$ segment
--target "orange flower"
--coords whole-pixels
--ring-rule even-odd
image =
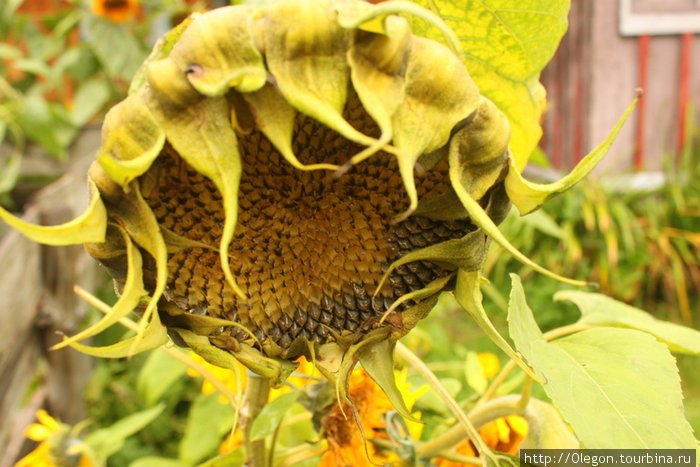
[[[370,441],[374,439],[387,439],[385,414],[394,408],[382,390],[360,367],[352,372],[349,382],[349,397],[356,406],[357,420],[353,416],[352,408],[345,404],[341,407],[337,401],[322,420],[323,433],[327,441],[328,447],[320,462],[320,467],[342,467],[346,466],[361,467],[371,467],[377,464],[387,463],[392,464],[399,460],[396,454],[383,451]],[[411,392],[403,371],[396,374],[397,384],[404,398],[409,411],[413,404],[428,388],[425,386]],[[422,425],[415,423],[409,425],[409,430],[414,437],[421,435],[415,428]]]
[[[137,0],[91,0],[91,10],[94,15],[105,18],[110,21],[117,23],[125,22],[135,17],[137,17],[140,12],[140,8]]]
[[[483,426],[479,431],[480,436],[489,447],[496,451],[512,455],[516,455],[520,444],[527,434],[528,430],[527,422],[521,417],[513,415],[494,420]],[[456,447],[457,452],[466,456],[478,456],[479,454],[470,440],[466,440]],[[451,461],[444,459],[437,459],[434,464],[438,467],[464,467],[464,464]]]
[[[40,442],[36,449],[17,462],[14,467],[54,467],[63,466],[90,467],[92,464],[86,456],[73,451],[75,446],[82,442],[71,437],[71,427],[57,421],[44,410],[40,410],[35,414],[39,423],[32,423],[25,430],[25,437],[34,441]]]

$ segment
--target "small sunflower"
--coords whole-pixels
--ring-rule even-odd
[[[37,423],[32,423],[25,429],[25,436],[29,439],[40,443],[35,449],[17,462],[14,467],[89,467],[93,465],[89,458],[78,449],[84,442],[74,435],[71,427],[59,422],[42,409],[36,412]]]
[[[104,18],[112,22],[119,23],[125,22],[134,18],[140,13],[140,7],[137,0],[91,0],[91,11],[96,16]]]
[[[518,454],[519,446],[526,437],[528,432],[528,425],[525,419],[516,415],[511,415],[493,420],[482,427],[479,431],[480,436],[484,441],[492,450],[514,456]],[[479,454],[473,443],[467,439],[456,447],[456,451],[460,454],[471,457],[478,457]],[[457,467],[464,466],[464,464],[444,459],[436,459],[434,462],[437,467]]]

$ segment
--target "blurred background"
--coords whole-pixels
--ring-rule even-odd
[[[541,79],[548,92],[548,109],[543,122],[544,136],[526,171],[531,179],[557,180],[603,139],[641,88],[642,100],[595,175],[525,218],[512,212],[501,227],[513,244],[538,263],[565,276],[599,282],[602,292],[665,319],[700,328],[700,169],[699,123],[700,79],[700,2],[696,0],[573,0],[569,30]],[[220,1],[186,0],[0,0],[0,204],[33,222],[58,223],[73,218],[86,206],[85,173],[100,144],[100,121],[106,110],[126,95],[130,79],[159,37],[191,12],[224,5]],[[138,356],[129,362],[92,359],[71,350],[45,351],[59,339],[56,332],[74,333],[99,314],[73,295],[74,284],[96,291],[110,304],[115,298],[109,279],[79,247],[42,247],[22,237],[2,223],[0,233],[0,467],[7,467],[32,447],[22,433],[41,407],[71,425],[90,417],[95,427],[107,426],[152,402],[138,382],[149,356]],[[494,351],[490,343],[448,298],[406,340],[463,399],[475,391],[465,376],[464,362],[470,352]],[[494,322],[504,330],[509,284],[508,271],[521,274],[531,308],[544,330],[575,321],[579,314],[571,304],[552,302],[552,295],[563,286],[524,267],[492,245],[486,264],[485,304]],[[118,466],[152,453],[177,457],[177,442],[172,433],[182,433],[190,406],[200,386],[180,368],[173,373],[183,377],[164,394],[169,404],[165,416],[131,439],[110,464]],[[689,418],[697,434],[700,430],[700,373],[696,359],[678,357]],[[112,328],[94,343],[103,346],[119,339],[123,331]],[[424,400],[424,411],[440,410]],[[449,346],[436,346],[436,342],[455,342]]]

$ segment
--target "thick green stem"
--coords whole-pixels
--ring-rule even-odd
[[[510,395],[491,400],[497,389],[517,365],[512,359],[502,369],[468,415],[470,421],[478,428],[493,420],[509,415],[522,415],[527,419],[531,430],[538,431],[536,416],[528,412],[528,404],[530,400],[533,380],[526,377],[521,395]],[[443,434],[422,445],[418,450],[421,456],[427,458],[437,456],[441,452],[448,451],[461,442],[469,435],[461,424],[457,424]],[[575,323],[571,325],[561,327],[544,334],[544,339],[548,341],[587,329],[591,326]]]
[[[241,412],[241,425],[243,432],[243,442],[245,465],[250,466],[265,466],[266,462],[265,439],[252,441],[251,436],[253,422],[267,402],[269,397],[270,383],[268,379],[249,371],[245,396],[245,402]]]

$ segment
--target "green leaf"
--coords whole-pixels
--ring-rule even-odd
[[[393,359],[395,343],[386,338],[379,341],[363,347],[359,350],[359,360],[367,374],[375,381],[385,394],[394,408],[402,417],[415,422],[421,422],[413,416],[405,403],[403,396],[397,386],[394,373],[394,359]]]
[[[0,218],[27,237],[36,242],[48,245],[68,245],[92,242],[99,243],[104,242],[107,224],[107,215],[105,207],[93,182],[89,180],[91,191],[91,201],[85,212],[80,216],[73,220],[63,224],[54,226],[41,226],[28,223],[19,218],[14,216],[0,206]]]
[[[298,399],[302,393],[299,391],[293,391],[282,395],[276,399],[267,403],[255,419],[252,426],[250,436],[252,441],[263,439],[272,434],[278,427],[286,413]]]
[[[112,425],[106,428],[100,429],[91,433],[85,438],[85,442],[95,450],[102,458],[106,458],[118,451],[122,445],[124,440],[135,433],[139,431],[158,417],[162,413],[165,408],[165,404],[159,404],[159,405],[143,411],[132,414],[118,421]]]
[[[532,398],[529,401],[525,411],[522,415],[527,420],[529,428],[526,437],[520,445],[520,449],[577,449],[581,446],[578,441],[564,422],[561,416],[554,406],[545,402]],[[505,397],[521,397],[515,395]]]
[[[231,430],[235,412],[231,406],[219,403],[219,394],[216,392],[208,395],[200,394],[194,401],[189,411],[184,434],[179,446],[179,458],[190,465],[195,464],[215,454],[226,433]]]
[[[111,91],[109,84],[103,79],[96,78],[83,83],[78,88],[75,94],[74,107],[70,115],[73,122],[76,126],[81,126],[88,122],[94,115],[101,110],[110,97]]]
[[[24,99],[22,111],[16,115],[16,124],[20,126],[28,138],[37,143],[50,154],[55,157],[62,159],[65,157],[65,148],[60,143],[54,127],[56,120],[52,114],[49,106],[42,96],[37,93],[29,93]]]
[[[163,457],[147,456],[134,461],[129,464],[129,467],[191,467],[191,465],[176,459],[165,458]]]
[[[567,300],[573,302],[579,307],[582,315],[579,324],[627,327],[647,332],[668,345],[671,351],[696,355],[700,354],[700,332],[694,329],[657,319],[649,313],[613,299],[601,294],[569,290],[557,292],[554,297],[554,301]]]
[[[16,59],[22,56],[22,51],[18,48],[9,44],[0,44],[0,59]]]
[[[113,23],[96,17],[90,29],[89,44],[106,72],[111,78],[121,78],[128,81],[132,78],[142,62],[146,57],[146,52],[139,43],[135,36],[127,29],[126,25]]]
[[[568,26],[567,18],[569,7],[568,0],[470,0],[465,1],[445,0],[422,0],[417,3],[432,7],[455,32],[460,39],[464,62],[481,93],[492,101],[507,115],[512,128],[510,147],[514,154],[518,170],[522,170],[543,133],[539,123],[545,107],[545,90],[539,82],[540,72],[550,60]],[[416,24],[413,30],[440,39],[437,30],[425,30],[421,24]]]
[[[517,165],[517,159],[510,157],[510,167],[505,182],[506,189],[509,198],[522,214],[526,214],[536,209],[553,196],[567,190],[584,178],[598,163],[606,155],[626,120],[636,106],[637,100],[636,98],[628,108],[604,141],[583,158],[570,173],[558,181],[547,184],[539,184],[528,181],[522,177]]]
[[[511,275],[513,283],[509,313],[510,332],[516,346],[545,382],[543,388],[586,448],[696,448],[696,442],[689,424],[684,416],[680,381],[675,361],[664,344],[659,343],[649,334],[630,329],[604,328],[591,329],[550,342],[545,341],[526,302],[520,279],[515,275]]]
[[[218,456],[203,463],[197,467],[225,467],[240,466],[244,465],[244,460],[243,456],[242,449],[236,449],[235,451]]]
[[[139,372],[136,385],[137,391],[148,406],[154,405],[161,397],[165,393],[186,373],[188,366],[159,349],[150,352],[144,364]]]

